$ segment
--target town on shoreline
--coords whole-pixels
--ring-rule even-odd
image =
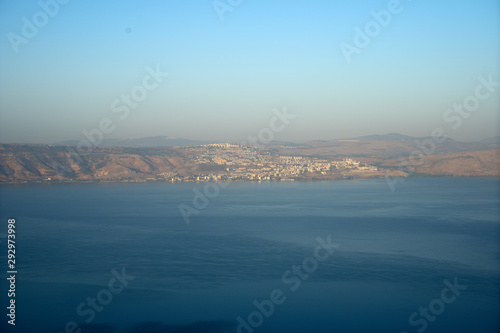
[[[354,154],[333,155],[307,149],[291,147],[260,147],[223,143],[216,143],[194,146],[160,147],[116,147],[110,146],[94,147],[91,153],[78,155],[72,146],[0,144],[0,183],[136,182],[175,182],[295,181],[336,180],[378,178],[401,178],[413,176],[467,176],[498,177],[495,167],[498,156],[498,150],[492,150],[430,155],[426,156],[416,164],[403,163],[401,158]]]

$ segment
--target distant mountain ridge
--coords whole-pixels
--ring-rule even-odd
[[[413,140],[417,138],[410,136],[397,133],[389,133],[384,135],[376,134],[351,138],[351,140],[369,141],[373,140],[382,141],[380,140],[387,141],[394,141],[409,140]]]
[[[496,137],[492,137],[486,138],[480,141],[481,143],[492,144],[500,144],[500,136],[494,136]]]
[[[111,147],[156,147],[193,146],[217,143],[222,143],[221,141],[195,140],[165,136],[151,136],[153,137],[104,139],[98,146]],[[379,141],[387,141],[398,142],[401,144],[410,144],[416,140],[421,141],[425,139],[432,139],[431,137],[427,138],[419,138],[397,133],[389,133],[385,134],[375,134],[363,136],[328,140],[311,140],[304,143],[300,143],[287,141],[275,141],[265,144],[268,146],[288,146],[292,147],[307,146],[311,147],[336,145],[340,143],[360,141],[362,142]],[[458,152],[462,151],[492,149],[497,148],[490,145],[500,144],[500,136],[486,138],[477,142],[464,142],[458,141],[448,138],[445,145],[450,147],[450,149],[444,149],[450,152]],[[67,140],[54,143],[52,145],[64,145],[75,146],[79,144],[80,140]]]
[[[311,156],[315,155],[334,156],[338,157],[342,156],[371,157],[388,158],[402,156],[408,156],[411,154],[422,154],[426,155],[448,153],[458,153],[472,151],[482,151],[500,149],[499,143],[488,143],[495,140],[488,139],[483,142],[464,142],[458,141],[448,138],[441,140],[431,137],[418,138],[396,133],[390,133],[383,135],[377,134],[373,135],[342,139],[330,140],[316,140],[306,142],[302,147],[298,147],[294,150],[294,154]]]
[[[191,146],[202,145],[212,143],[218,143],[211,141],[202,141],[171,137],[167,136],[155,136],[151,137],[145,137],[141,138],[129,139],[104,139],[98,146],[113,147],[163,147],[186,146]],[[77,145],[81,141],[77,140],[68,140],[64,141],[58,142],[54,145],[69,145],[73,146]]]

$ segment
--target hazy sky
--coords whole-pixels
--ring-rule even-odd
[[[162,135],[195,139],[239,141],[268,127],[276,109],[284,109],[296,116],[285,129],[275,135],[275,139],[297,141],[312,139],[331,139],[379,133],[396,132],[416,136],[429,136],[435,128],[442,128],[448,136],[461,140],[477,140],[499,134],[500,86],[478,87],[481,99],[474,97],[481,77],[499,82],[500,36],[500,8],[496,0],[458,1],[404,0],[400,2],[388,1],[318,0],[313,1],[231,0],[147,0],[135,1],[59,0],[25,1],[0,1],[0,100],[1,142],[49,143],[69,139],[84,139],[83,130],[91,131],[104,121],[104,138],[131,138]],[[473,112],[445,111],[466,100]],[[158,68],[169,76],[150,76]],[[355,31],[364,31],[368,28],[368,35],[362,36]],[[379,13],[378,24],[371,11]]]

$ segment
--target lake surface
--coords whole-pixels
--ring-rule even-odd
[[[5,277],[7,256],[7,218],[16,218],[16,326],[7,325],[8,284],[4,277],[0,285],[2,298],[1,331],[16,332],[237,332],[319,332],[500,332],[500,182],[494,179],[468,178],[414,178],[398,185],[392,193],[385,180],[279,183],[229,183],[224,188],[200,183],[182,183],[19,185],[1,185],[0,259]],[[186,222],[179,208],[180,203],[197,210]],[[196,194],[207,190],[210,198],[193,200]]]

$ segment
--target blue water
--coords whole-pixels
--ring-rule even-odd
[[[186,223],[179,210],[180,203],[193,207],[194,188],[203,192],[205,184],[187,183],[20,185],[1,186],[0,258],[4,277],[6,269],[6,242],[7,218],[16,218],[16,262],[18,271],[16,285],[16,326],[7,325],[6,311],[2,309],[0,329],[10,332],[65,332],[65,324],[74,332],[212,332],[419,332],[500,332],[500,181],[492,179],[438,178],[414,178],[398,185],[392,193],[384,180],[289,183],[230,183],[215,195]],[[334,246],[325,261],[312,260],[319,237],[326,241],[329,235]],[[110,293],[108,284],[114,276],[112,270],[133,276],[119,293]],[[446,281],[466,286],[455,294],[445,291],[449,304],[441,300]],[[87,298],[95,298],[99,294],[106,303],[99,311],[86,304]],[[275,304],[272,313],[258,310],[253,301]],[[7,283],[3,278],[0,289],[4,309],[7,305]],[[268,301],[275,290],[281,291],[280,305]],[[427,319],[418,309],[434,306],[434,314],[427,311]],[[306,278],[303,263],[312,264]],[[83,315],[76,312],[83,301]],[[293,265],[299,266],[300,273],[293,273]],[[408,321],[414,312],[413,325]]]

